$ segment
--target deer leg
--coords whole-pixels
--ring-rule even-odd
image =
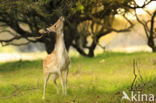
[[[42,99],[45,99],[45,94],[47,83],[49,79],[50,75],[50,74],[49,72],[47,76],[47,73],[44,78],[44,84],[43,95]]]
[[[68,73],[69,69],[68,68],[65,72],[65,96],[67,93],[67,81]]]
[[[59,95],[59,90],[58,89],[56,79],[57,81],[58,76],[59,75],[55,74],[53,76],[53,81],[56,88],[57,95],[58,93]]]
[[[61,79],[61,83],[63,95],[64,93],[65,95],[64,90],[64,82],[61,70],[59,74],[59,75]]]

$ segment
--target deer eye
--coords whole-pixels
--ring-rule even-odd
[[[56,25],[53,26],[56,27]]]

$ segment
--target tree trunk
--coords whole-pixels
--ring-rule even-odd
[[[90,57],[94,57],[94,51],[96,47],[98,41],[97,40],[96,38],[95,41],[94,39],[89,49],[89,53],[88,56]]]
[[[156,47],[154,41],[154,19],[156,15],[156,11],[155,11],[152,16],[151,21],[150,31],[150,35],[148,39],[148,44],[152,49],[153,52],[156,52]]]
[[[154,43],[154,39],[153,38],[149,38],[148,41],[148,46],[150,46],[151,47],[153,52],[156,52],[156,48]]]

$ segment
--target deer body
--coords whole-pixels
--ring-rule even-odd
[[[63,23],[64,19],[65,18],[61,17],[59,19],[54,25],[47,29],[50,33],[52,31],[56,33],[56,39],[55,48],[53,52],[47,56],[43,62],[44,79],[44,84],[43,97],[44,100],[45,96],[45,92],[48,80],[51,74],[53,75],[53,80],[56,87],[57,94],[59,92],[57,87],[57,83],[56,81],[59,76],[61,78],[61,82],[63,94],[67,95],[66,94],[67,88],[67,78],[69,69],[70,59],[68,55],[68,53],[65,46],[64,41],[63,27]],[[62,73],[65,72],[65,78],[63,78]]]

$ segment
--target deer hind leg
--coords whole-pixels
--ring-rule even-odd
[[[67,80],[69,69],[68,67],[67,70],[65,72],[65,96],[67,93]]]
[[[50,73],[46,74],[44,76],[44,84],[43,95],[42,99],[45,99],[45,95],[47,83],[49,79],[50,75]]]
[[[54,74],[53,77],[53,81],[56,88],[57,95],[58,93],[59,95],[59,91],[57,85],[57,81],[56,81],[58,77],[58,74]]]

